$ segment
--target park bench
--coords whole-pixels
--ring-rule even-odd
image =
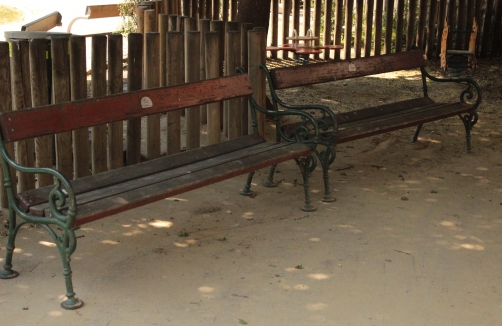
[[[478,120],[477,109],[482,100],[481,90],[476,82],[468,78],[459,78],[449,79],[432,77],[424,68],[424,59],[423,52],[418,49],[406,52],[372,57],[359,58],[342,61],[332,61],[304,66],[285,67],[268,70],[263,64],[261,67],[267,75],[274,110],[299,109],[299,106],[288,104],[281,100],[277,94],[276,90],[368,76],[383,73],[411,69],[420,69],[423,93],[413,98],[382,105],[358,108],[348,112],[339,112],[335,114],[336,118],[325,121],[324,115],[317,119],[319,126],[323,126],[321,136],[328,134],[337,133],[330,152],[333,157],[321,160],[325,182],[325,193],[329,195],[328,168],[334,161],[334,147],[339,144],[396,130],[415,126],[416,130],[412,140],[416,142],[423,124],[454,116],[459,116],[465,126],[467,145],[467,150],[471,151],[471,130]],[[429,95],[427,80],[440,83],[462,83],[466,88],[457,97],[449,102],[435,102]],[[287,137],[295,133],[302,126],[297,123],[282,123],[276,128],[281,128],[281,132]],[[269,182],[273,182],[273,167],[269,177]],[[302,105],[302,109],[308,110],[309,106]],[[338,125],[330,124],[334,120]],[[337,94],[332,95],[336,100]]]
[[[254,171],[291,159],[295,159],[301,170],[304,180],[305,204],[302,209],[308,211],[316,210],[311,204],[308,177],[313,168],[312,159],[316,141],[302,141],[298,137],[282,142],[268,142],[258,135],[258,126],[255,109],[267,115],[275,113],[260,108],[251,96],[252,91],[247,74],[238,75],[173,86],[138,91],[8,112],[0,113],[0,150],[9,205],[9,236],[6,248],[7,252],[0,278],[7,279],[17,277],[18,273],[11,268],[16,236],[21,226],[30,223],[43,227],[51,235],[61,254],[66,285],[66,300],[60,304],[64,309],[76,309],[84,304],[74,295],[70,257],[76,249],[77,241],[74,231],[83,224],[243,174],[249,173],[242,195],[252,195],[250,187]],[[255,133],[219,143],[70,181],[57,170],[49,167],[25,167],[18,164],[10,157],[5,147],[6,143],[109,123],[137,118],[144,116],[172,111],[244,96],[249,96],[253,128]],[[54,185],[18,193],[15,192],[15,175],[11,176],[10,169],[33,174],[48,174],[54,178]],[[315,120],[308,113],[291,111],[287,114],[297,115],[308,121],[310,126],[314,126],[314,134],[318,133]],[[16,216],[22,217],[22,222],[16,224]],[[54,228],[62,231],[58,235]]]

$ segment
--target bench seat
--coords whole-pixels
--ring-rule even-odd
[[[233,177],[251,172],[268,166],[286,161],[300,156],[309,155],[311,149],[300,143],[270,143],[255,135],[248,135],[229,141],[145,162],[138,165],[126,167],[71,181],[72,186],[76,195],[78,215],[75,224],[80,225],[136,207]],[[48,198],[53,186],[49,186],[18,194],[19,205],[26,211],[36,216],[51,216]]]

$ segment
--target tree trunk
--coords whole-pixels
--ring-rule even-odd
[[[271,0],[239,0],[238,14],[237,21],[241,23],[252,23],[254,27],[264,27],[268,29],[270,14],[270,8]]]

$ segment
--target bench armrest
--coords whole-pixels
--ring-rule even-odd
[[[475,112],[482,101],[482,92],[480,86],[473,80],[469,78],[438,78],[431,75],[421,66],[422,77],[424,89],[424,95],[428,98],[428,90],[426,82],[426,79],[429,79],[435,82],[452,82],[462,84],[466,84],[467,88],[460,93],[460,102],[468,104],[473,106]]]
[[[322,105],[294,105],[285,103],[280,99],[275,91],[268,68],[264,65],[260,63],[260,68],[264,71],[268,81],[274,109],[275,110],[270,112],[285,112],[285,115],[297,115],[292,112],[297,111],[303,112],[306,111],[317,111],[318,115],[315,117],[309,114],[310,116],[314,118],[318,126],[320,132],[319,137],[319,142],[327,144],[333,144],[336,138],[338,129],[336,116],[332,110]],[[282,130],[278,124],[277,128],[282,134]],[[279,106],[285,109],[284,111],[279,110]],[[280,114],[276,114],[277,117]]]
[[[17,164],[9,155],[4,145],[3,139],[0,134],[0,156],[2,160],[2,164],[4,175],[4,181],[7,192],[10,210],[11,208],[20,216],[29,222],[34,223],[38,223],[42,225],[53,224],[57,225],[65,230],[69,230],[73,228],[77,212],[75,195],[72,187],[69,181],[58,171],[52,168],[36,167],[28,167]],[[15,197],[13,180],[10,174],[11,168],[23,173],[36,174],[47,174],[53,176],[55,182],[54,187],[50,192],[48,200],[52,217],[41,217],[32,215],[20,208],[18,203]],[[67,205],[68,210],[60,210]]]

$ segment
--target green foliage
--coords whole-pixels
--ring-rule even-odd
[[[16,8],[8,6],[2,5],[0,5],[0,25],[7,24],[13,22],[21,21],[25,18],[22,12]]]
[[[122,22],[117,32],[118,33],[126,35],[130,33],[137,32],[138,28],[137,27],[137,19],[135,13],[135,9],[138,4],[144,0],[123,0],[123,3],[118,4],[119,8],[119,12],[122,19]]]

